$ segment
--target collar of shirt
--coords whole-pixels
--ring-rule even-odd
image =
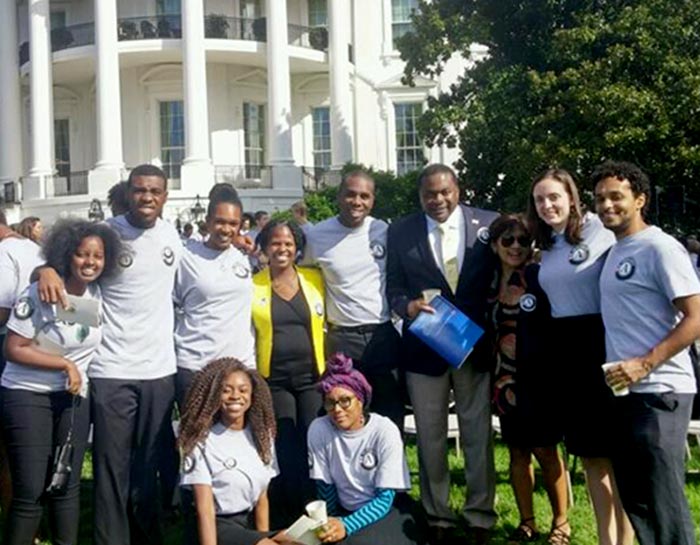
[[[460,206],[458,205],[444,223],[440,223],[426,214],[427,228],[428,233],[438,230],[441,225],[445,226],[448,229],[459,230],[462,222],[463,216]]]

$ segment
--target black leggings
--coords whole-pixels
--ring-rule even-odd
[[[38,393],[25,390],[2,388],[3,423],[12,481],[13,496],[7,523],[4,544],[9,545],[26,545],[32,543],[41,518],[44,504],[49,507],[49,520],[53,543],[57,545],[74,545],[77,541],[80,506],[79,502],[81,469],[88,436],[90,416],[88,399],[78,398],[75,410],[72,440],[74,448],[71,466],[73,470],[65,493],[48,497],[44,492],[51,478],[55,450],[66,438],[70,427],[72,395],[67,392]]]
[[[306,437],[309,425],[319,414],[322,404],[322,397],[316,388],[315,380],[311,377],[305,384],[291,385],[272,380],[270,386],[277,424],[277,436],[275,444],[280,473],[272,482],[270,488],[270,511],[272,516],[271,527],[285,527],[292,523],[303,511],[305,504],[314,497],[315,489],[309,476]]]

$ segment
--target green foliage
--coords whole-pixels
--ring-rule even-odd
[[[653,184],[666,188],[684,186],[691,203],[700,201],[700,17],[700,0],[435,0],[421,3],[421,11],[414,16],[414,31],[401,39],[399,46],[406,63],[405,80],[410,83],[418,74],[439,75],[449,57],[458,52],[467,56],[474,41],[488,46],[488,54],[447,91],[428,100],[429,107],[420,120],[419,129],[430,143],[459,145],[463,156],[456,166],[463,181],[475,191],[475,203],[513,211],[524,206],[531,177],[546,166],[557,165],[572,171],[583,183],[593,167],[608,157],[636,162],[649,173]],[[660,218],[665,224],[683,220],[677,209],[667,208]]]

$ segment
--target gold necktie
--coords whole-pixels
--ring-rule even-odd
[[[438,228],[441,234],[441,250],[443,265],[443,269],[445,277],[453,293],[456,293],[457,286],[459,278],[459,266],[457,254],[458,252],[458,241],[455,232],[443,224],[439,224]]]

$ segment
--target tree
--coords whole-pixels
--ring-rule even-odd
[[[648,172],[654,184],[666,189],[682,187],[689,202],[700,202],[700,17],[700,0],[435,0],[421,3],[414,17],[414,30],[398,41],[406,65],[404,80],[410,84],[418,74],[433,76],[440,73],[452,54],[469,55],[473,42],[488,46],[488,54],[446,91],[428,101],[429,107],[420,120],[419,129],[428,142],[461,147],[461,160],[455,165],[462,181],[475,192],[475,203],[510,210],[523,209],[534,173],[552,164],[569,169],[583,183],[593,167],[608,157],[636,162]],[[664,191],[656,199],[662,199],[674,191]],[[676,220],[662,215],[666,223]]]

